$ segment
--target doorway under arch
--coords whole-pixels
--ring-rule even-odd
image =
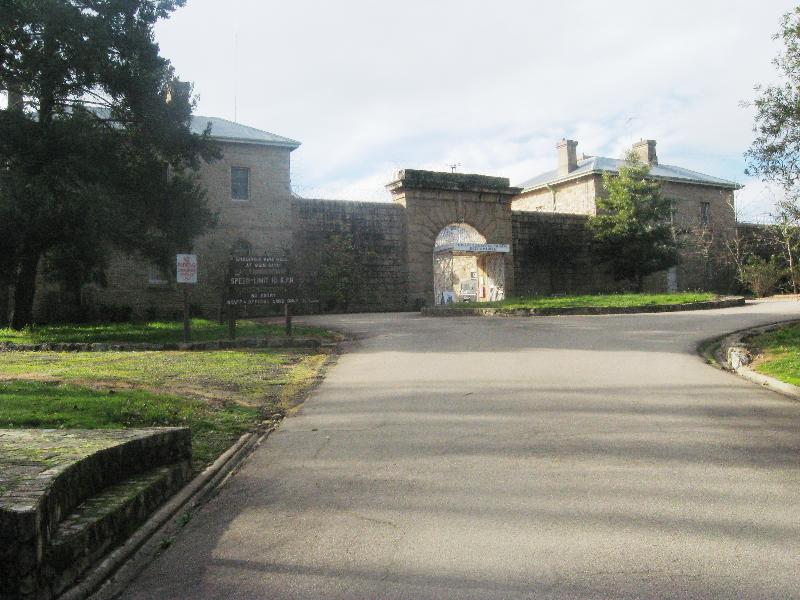
[[[440,231],[435,240],[433,252],[434,290],[434,301],[436,305],[458,302],[480,302],[500,300],[504,298],[505,275],[503,254],[509,251],[508,245],[486,243],[486,238],[473,226],[463,222],[449,224]]]

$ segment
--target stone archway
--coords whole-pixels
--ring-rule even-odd
[[[404,246],[406,261],[407,303],[412,306],[430,305],[432,300],[437,300],[434,290],[434,270],[430,265],[439,234],[452,225],[467,225],[478,232],[484,244],[497,247],[498,255],[491,262],[496,281],[502,278],[505,296],[513,292],[514,271],[512,237],[511,199],[521,190],[509,186],[509,179],[479,175],[425,171],[406,169],[398,173],[398,178],[387,186],[393,197],[395,204],[404,208],[405,233]],[[484,251],[476,254],[488,254]]]

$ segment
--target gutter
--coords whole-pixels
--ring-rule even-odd
[[[297,149],[302,143],[294,141],[290,142],[285,142],[247,139],[216,136],[212,134],[211,139],[218,142],[227,143],[233,143],[251,145],[271,146],[274,147],[289,148],[293,150]]]

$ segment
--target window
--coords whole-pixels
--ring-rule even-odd
[[[245,201],[250,199],[250,188],[249,184],[250,174],[250,169],[246,167],[231,167],[231,198],[234,200]]]
[[[149,266],[148,279],[148,283],[151,285],[165,285],[169,283],[169,278],[164,268],[159,265],[153,264]]]
[[[710,210],[710,202],[700,202],[700,222],[701,226],[706,226],[709,224]]]
[[[669,199],[669,214],[670,224],[674,226],[676,222],[677,204],[677,200],[673,199]]]

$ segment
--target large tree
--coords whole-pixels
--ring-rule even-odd
[[[634,153],[629,153],[616,174],[603,173],[604,193],[596,200],[597,214],[589,219],[589,225],[593,234],[594,248],[599,260],[608,266],[615,280],[627,280],[636,291],[641,291],[644,279],[647,275],[670,268],[679,262],[678,249],[671,223],[671,206],[669,200],[661,196],[659,183],[649,177],[650,166],[640,161]]]
[[[773,61],[780,78],[780,82],[769,86],[756,86],[757,97],[750,105],[755,108],[754,131],[756,136],[746,155],[748,165],[747,173],[778,184],[789,191],[795,188],[800,180],[800,6],[783,15],[779,32],[772,36],[783,43],[783,49]]]
[[[779,30],[772,38],[782,43],[782,49],[772,61],[778,73],[779,81],[775,84],[767,86],[756,85],[756,100],[745,105],[755,108],[754,129],[755,138],[745,155],[747,160],[747,174],[757,176],[763,180],[777,185],[783,192],[783,199],[777,202],[771,215],[774,222],[770,229],[776,241],[782,249],[792,289],[796,293],[798,289],[798,267],[796,260],[800,238],[800,6],[782,16]]]
[[[152,31],[156,22],[183,4],[183,0],[0,0],[0,88],[8,91],[8,109],[0,111],[0,282],[12,283],[14,289],[12,327],[18,328],[30,323],[39,266],[45,258],[55,273],[75,288],[101,270],[109,247],[140,254],[148,260],[165,262],[169,253],[190,247],[194,238],[214,221],[196,174],[201,159],[210,160],[218,155],[207,134],[194,135],[189,127],[193,102],[190,87],[177,83],[170,62],[161,56]]]

